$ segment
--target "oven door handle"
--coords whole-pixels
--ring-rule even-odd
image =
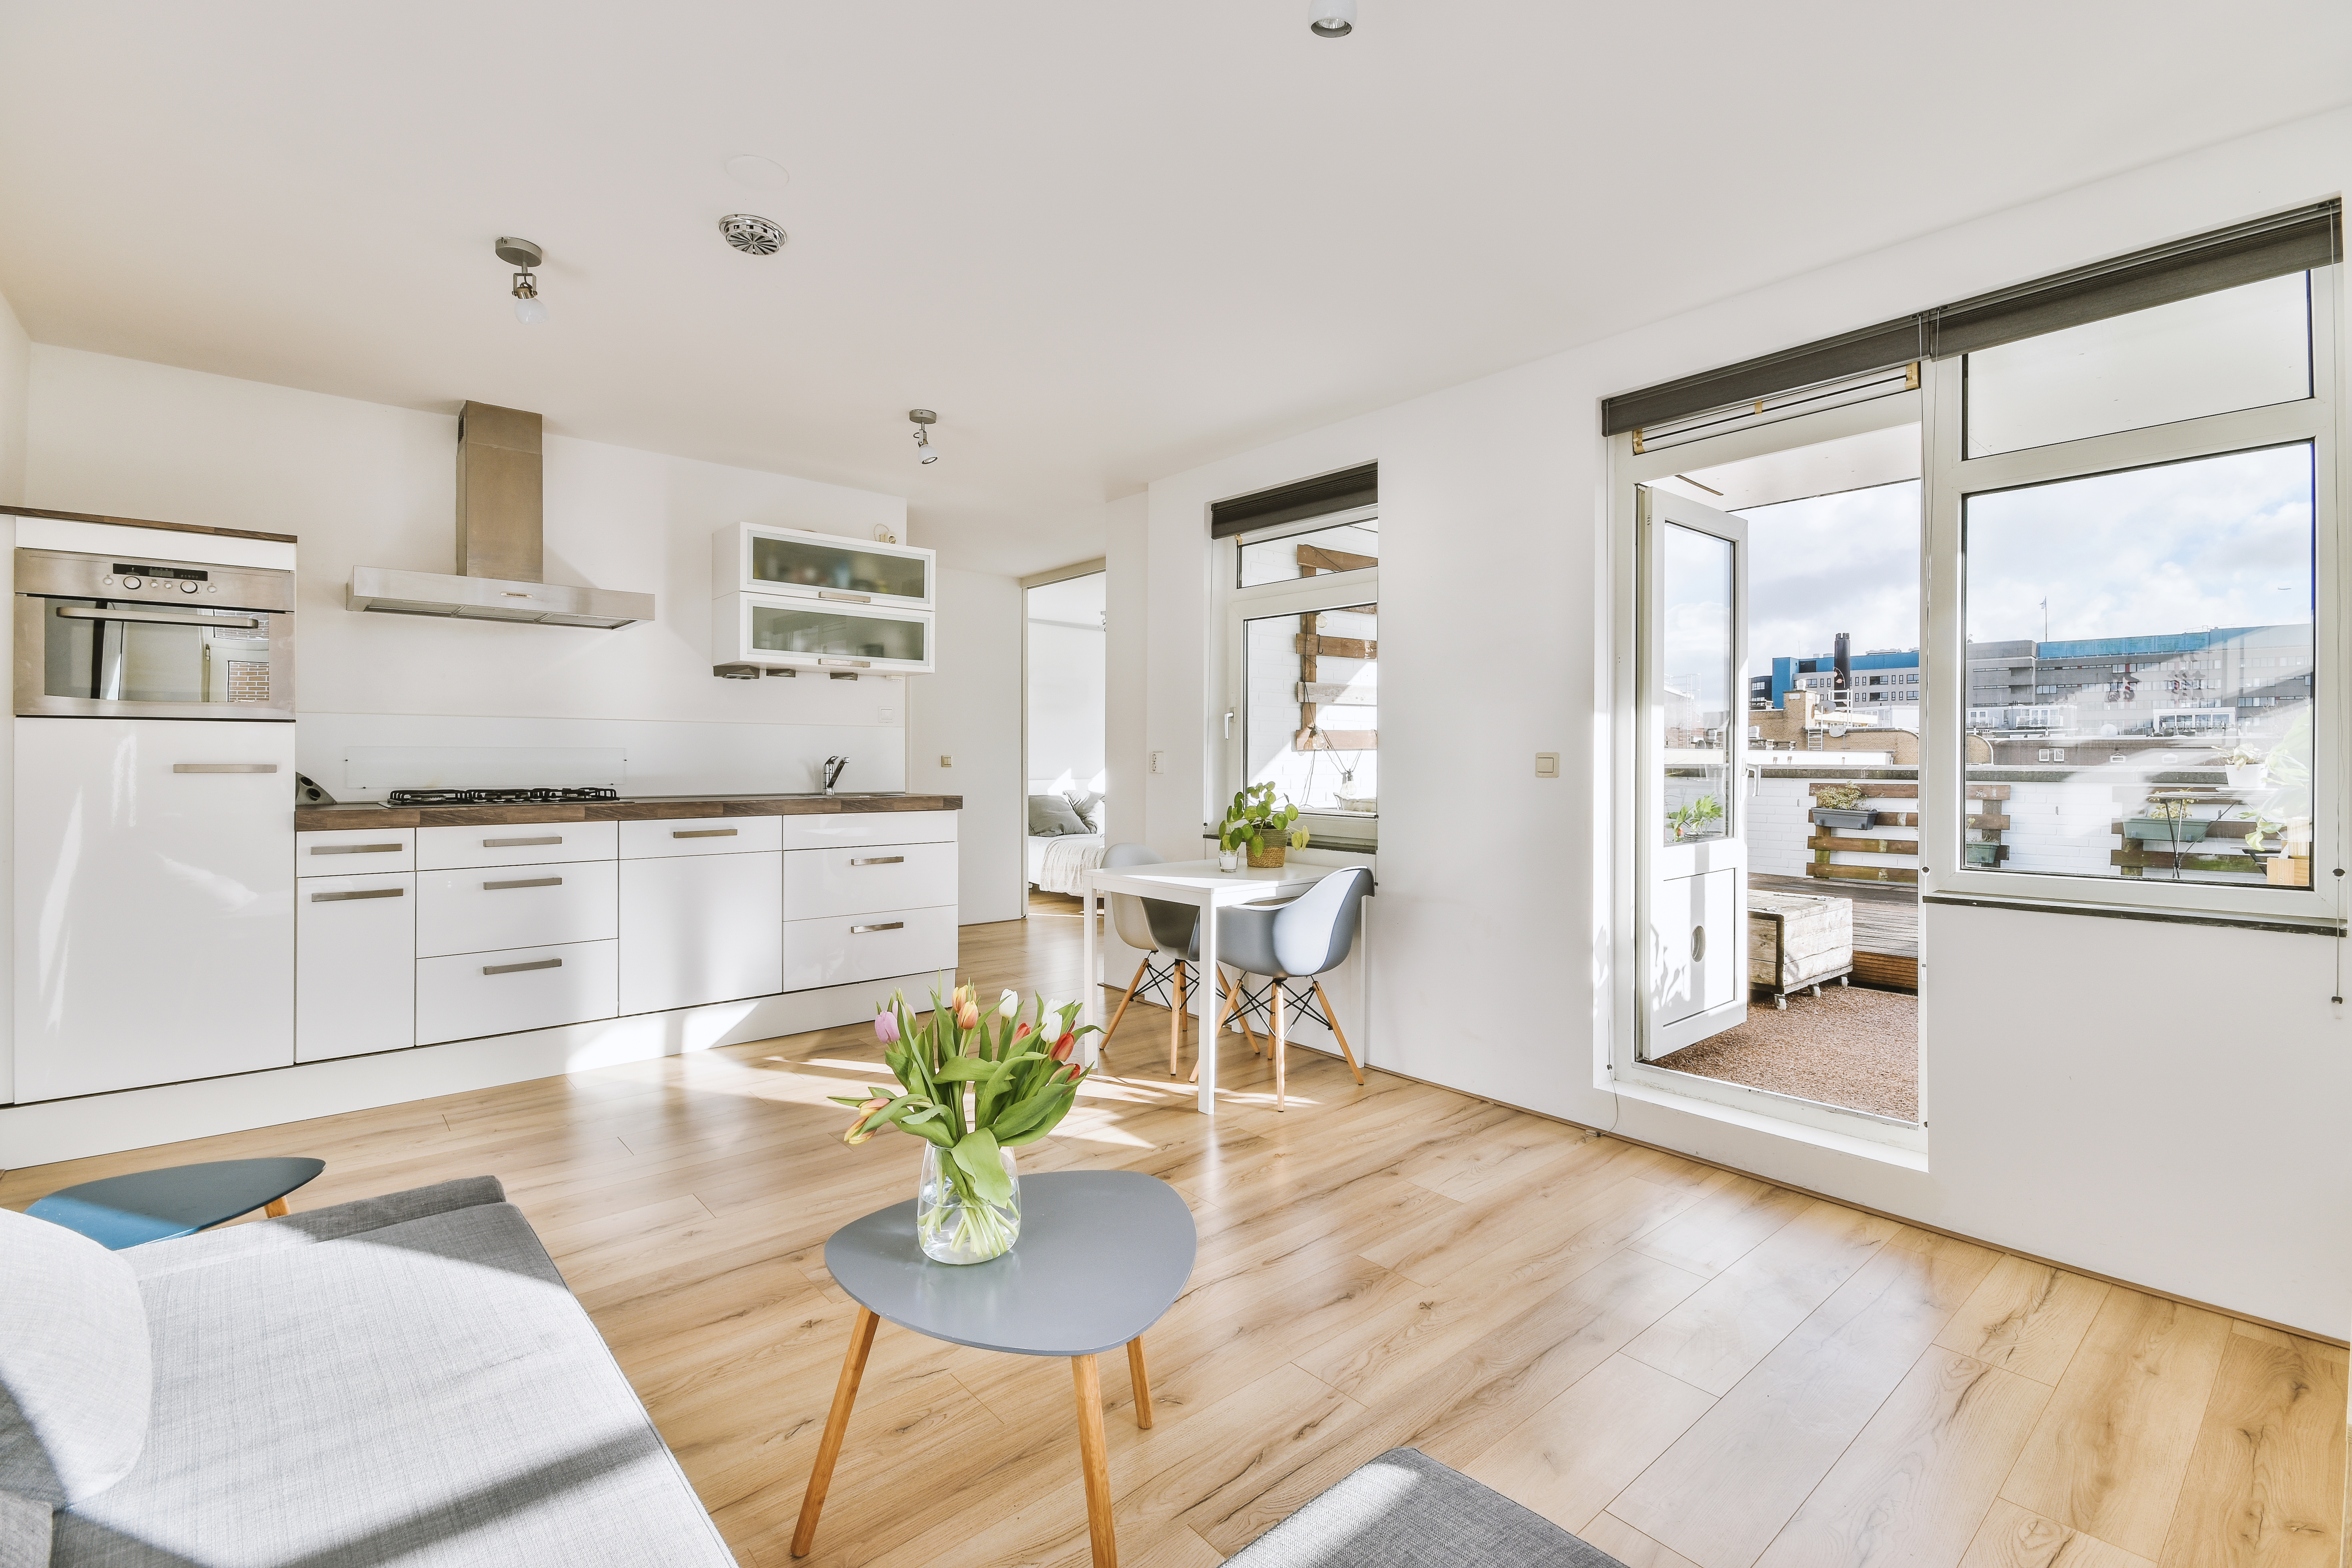
[[[99,609],[67,605],[58,607],[55,612],[59,617],[107,621],[185,625],[225,629],[257,629],[264,624],[259,618],[248,616],[227,616],[131,609]]]

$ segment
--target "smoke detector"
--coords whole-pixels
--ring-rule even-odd
[[[788,241],[786,232],[772,220],[751,214],[731,214],[719,220],[719,229],[729,244],[740,251],[755,256],[774,255]]]

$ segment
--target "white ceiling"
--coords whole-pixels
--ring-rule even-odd
[[[258,0],[0,0],[0,286],[37,340],[404,405],[451,410],[465,397],[541,410],[556,432],[908,494],[919,537],[954,565],[1023,574],[1098,553],[1097,503],[1178,468],[1507,366],[1968,217],[2344,101],[2352,10],[2336,0],[2278,0],[2252,26],[2203,0],[2109,5],[1980,0],[1964,8],[1843,0],[1633,5],[1506,0],[1364,0],[1355,37],[1311,37],[1303,0],[705,0],[659,6],[605,0],[408,0],[373,6]],[[489,242],[508,233],[544,244],[548,326],[518,326]],[[715,220],[735,210],[779,219],[793,241],[767,260],[727,249]],[[764,154],[792,173],[782,191],[746,190],[721,170],[735,153]],[[939,464],[914,466],[904,410],[936,407]]]

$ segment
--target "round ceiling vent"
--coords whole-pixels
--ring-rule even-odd
[[[770,219],[750,214],[733,214],[721,218],[719,226],[728,243],[746,254],[763,256],[775,254],[785,244],[788,237],[781,226]]]

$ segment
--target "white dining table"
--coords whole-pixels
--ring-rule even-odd
[[[1087,870],[1080,876],[1087,918],[1084,919],[1082,1023],[1102,1026],[1102,1003],[1094,900],[1097,895],[1126,894],[1191,905],[1199,910],[1199,949],[1202,965],[1215,974],[1217,910],[1222,908],[1298,895],[1344,866],[1288,863],[1280,868],[1221,871],[1214,858]],[[1198,1110],[1213,1115],[1219,1008],[1213,984],[1203,1010],[1199,1046]],[[1097,1061],[1101,1035],[1086,1037],[1088,1065]],[[1181,1029],[1182,1014],[1171,1020],[1173,1028]]]

